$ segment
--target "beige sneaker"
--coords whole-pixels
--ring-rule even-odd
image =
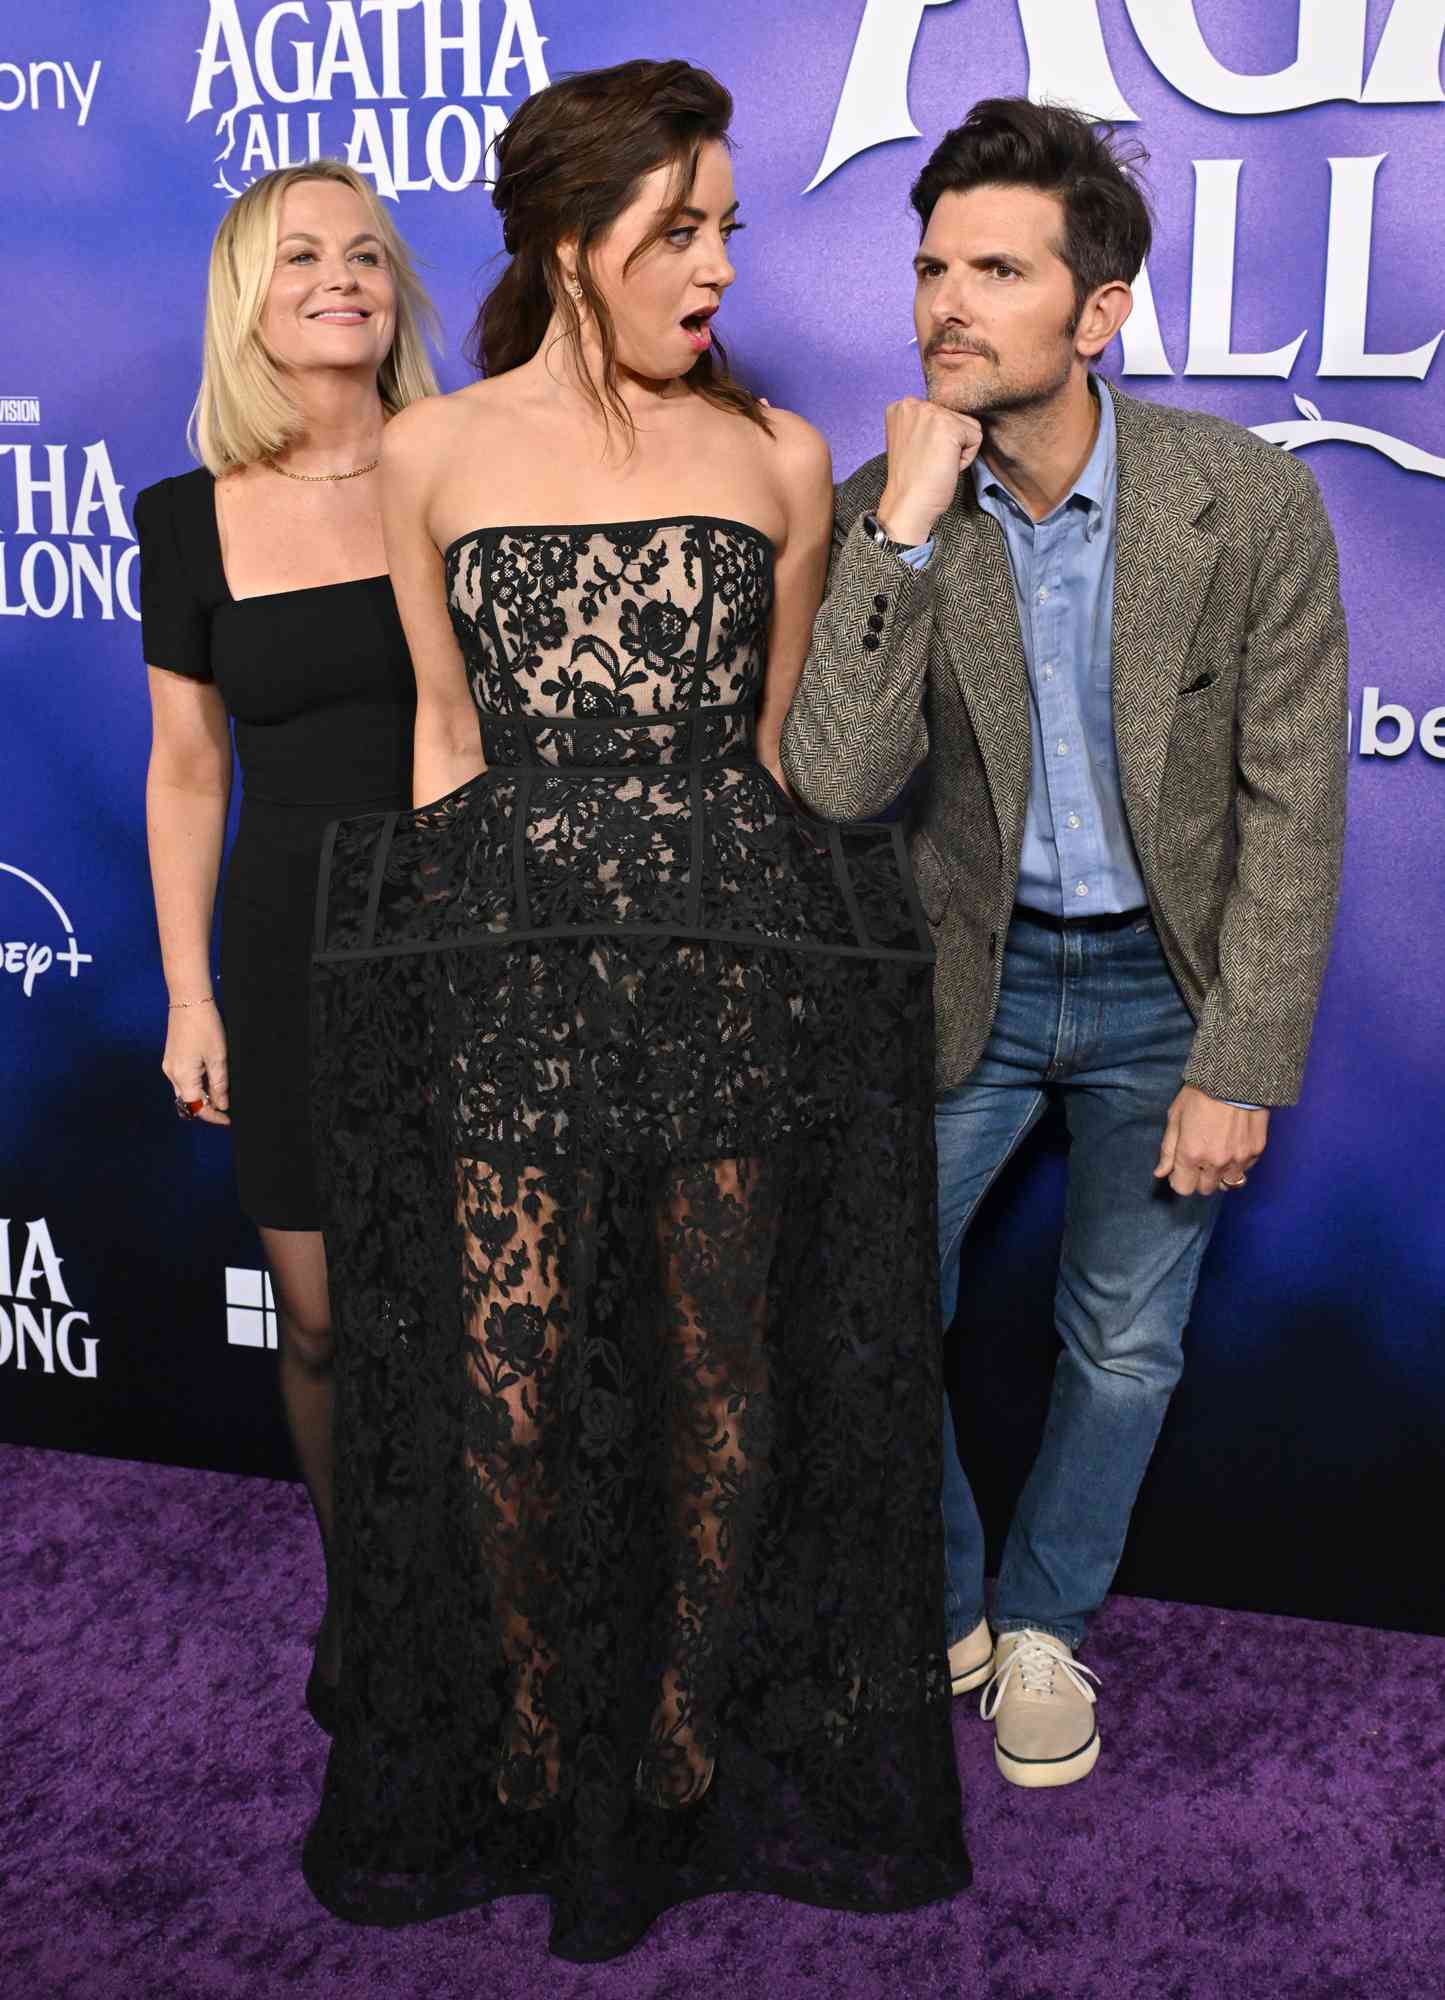
[[[995,1760],[1006,1780],[1024,1788],[1049,1788],[1073,1783],[1089,1775],[1098,1760],[1100,1746],[1095,1713],[1096,1694],[1087,1682],[1099,1677],[1076,1661],[1066,1641],[1031,1629],[999,1636],[993,1674],[979,1706],[984,1719],[995,1721]]]
[[[994,1667],[994,1645],[988,1622],[984,1617],[969,1634],[949,1647],[948,1658],[952,1695],[958,1696],[972,1691],[990,1678]]]

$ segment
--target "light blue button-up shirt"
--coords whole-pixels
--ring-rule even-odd
[[[1028,676],[1032,717],[1032,769],[1016,898],[1027,906],[1067,917],[1142,908],[1148,900],[1125,817],[1112,717],[1112,637],[1117,516],[1116,418],[1108,385],[1098,381],[1099,425],[1094,449],[1069,495],[1039,523],[978,456],[972,465],[979,505],[1001,523],[1007,549]],[[932,539],[903,554],[912,567],[926,567],[935,548]]]
[[[973,468],[979,505],[1000,522],[1006,542],[1027,669],[1032,712],[1032,771],[1016,898],[1025,905],[1067,917],[1141,909],[1148,901],[1125,815],[1114,735],[1112,707],[1112,640],[1117,519],[1117,458],[1115,413],[1108,385],[1097,383],[1100,421],[1093,452],[1067,497],[1038,523],[979,456]]]

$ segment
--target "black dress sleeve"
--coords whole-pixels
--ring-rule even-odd
[[[210,661],[210,631],[213,603],[198,551],[188,551],[178,529],[174,480],[164,480],[138,493],[133,511],[139,549],[142,640],[144,659],[149,664],[207,684],[214,679]]]

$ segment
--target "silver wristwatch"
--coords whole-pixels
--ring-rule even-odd
[[[864,530],[875,544],[884,550],[901,558],[915,547],[915,544],[899,541],[889,537],[873,513],[867,512],[861,517]]]

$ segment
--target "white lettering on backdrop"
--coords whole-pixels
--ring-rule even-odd
[[[1395,0],[1368,74],[1365,69],[1368,0],[1299,0],[1297,59],[1283,70],[1265,76],[1235,73],[1212,54],[1197,18],[1194,0],[1125,0],[1130,23],[1149,61],[1173,88],[1203,107],[1231,115],[1262,116],[1338,100],[1374,105],[1445,103],[1439,64],[1445,39],[1445,0]],[[957,0],[867,0],[834,120],[811,191],[856,154],[888,140],[920,136],[907,105],[908,72],[926,12],[932,7],[957,4]],[[1101,120],[1126,123],[1137,118],[1118,85],[1105,45],[1098,0],[1016,0],[1029,61],[1027,93],[1033,100],[1069,103]],[[960,102],[967,100],[967,84],[960,83]]]
[[[74,465],[71,446],[60,444],[0,443],[0,618],[27,616],[84,618],[88,613],[110,622],[119,614],[138,621],[137,576],[138,550],[122,504],[123,486],[117,479],[105,440],[78,447],[82,463]]]
[[[71,980],[77,978],[80,965],[94,963],[93,954],[81,951],[73,923],[54,893],[34,876],[11,863],[0,861],[0,874],[17,880],[38,896],[50,915],[41,917],[29,897],[18,898],[19,922],[14,919],[15,906],[8,897],[0,896],[0,972],[15,977],[26,1000],[34,993],[37,980],[57,965],[68,967]],[[8,888],[8,883],[0,883],[0,892]]]
[[[90,1326],[89,1312],[75,1310],[61,1274],[62,1259],[57,1255],[47,1220],[41,1218],[15,1226],[24,1230],[23,1241],[12,1245],[12,1220],[0,1218],[0,1368],[12,1362],[20,1373],[37,1367],[44,1375],[54,1375],[57,1361],[64,1372],[78,1379],[93,1380],[98,1377],[98,1341],[94,1336],[76,1334],[76,1328]],[[18,1269],[13,1251],[19,1249]]]
[[[74,105],[77,126],[84,127],[88,118],[102,66],[98,59],[91,62],[87,76],[70,61],[39,60],[24,65],[0,60],[0,114],[26,109],[36,112],[49,109],[68,111]]]
[[[215,187],[233,196],[265,171],[340,153],[389,199],[434,188],[458,192],[487,177],[491,150],[508,120],[500,102],[521,86],[527,95],[550,82],[532,0],[327,0],[325,34],[312,36],[308,0],[282,0],[259,13],[249,34],[242,18],[242,0],[211,0],[187,120],[217,109],[219,88],[228,77],[232,102],[220,110],[216,131],[224,141]],[[343,138],[323,109],[342,97],[352,102],[350,125]],[[447,100],[413,126],[410,99]]]

